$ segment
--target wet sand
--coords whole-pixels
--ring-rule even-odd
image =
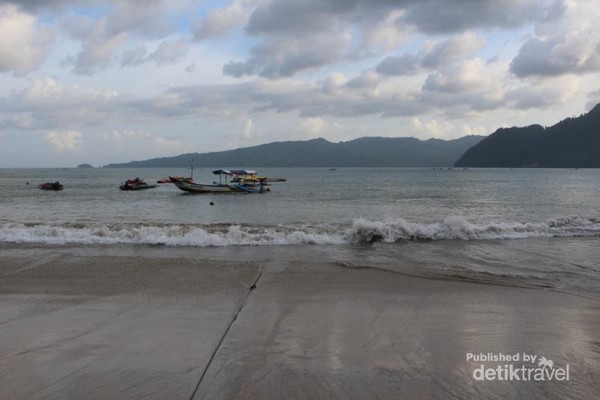
[[[309,246],[297,247],[293,257],[256,256],[258,249],[229,250],[232,260],[215,251],[200,249],[184,252],[171,248],[136,248],[123,251],[92,246],[75,248],[2,245],[0,250],[0,399],[252,399],[539,398],[595,398],[600,391],[600,300],[545,290],[417,278],[370,268],[349,268],[301,254],[313,251]],[[570,381],[530,382],[476,381],[472,373],[482,362],[466,361],[467,353],[505,353],[525,353],[548,357],[559,367],[570,365]],[[484,363],[492,368],[503,363]]]

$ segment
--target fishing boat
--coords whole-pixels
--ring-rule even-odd
[[[219,176],[219,181],[209,184],[199,183],[195,183],[192,178],[184,179],[176,177],[170,177],[171,180],[180,190],[192,193],[227,193],[236,192],[261,193],[265,191],[264,185],[256,184],[250,185],[243,182],[231,182],[230,178],[234,176],[245,174],[256,174],[255,171],[243,170],[216,170],[212,173]]]
[[[154,184],[147,184],[144,180],[139,178],[134,178],[136,179],[130,179],[126,181],[119,187],[121,190],[128,191],[144,190],[147,189],[155,188],[157,186]]]
[[[43,190],[52,191],[58,191],[63,190],[64,186],[57,181],[55,182],[47,182],[43,184],[38,185],[38,188]]]
[[[250,170],[223,170],[222,169],[212,171],[213,174],[219,176],[219,181],[209,184],[195,183],[192,178],[183,179],[176,177],[170,177],[171,180],[180,190],[192,193],[261,193],[270,191],[269,185],[271,181],[266,177],[258,176],[256,171]],[[284,182],[285,178],[274,178],[276,182]]]

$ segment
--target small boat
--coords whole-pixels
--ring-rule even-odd
[[[230,170],[219,170],[225,173],[232,175],[231,182],[246,183],[262,183],[266,185],[273,182],[285,182],[288,180],[285,178],[274,178],[256,175],[258,174],[254,171],[238,170],[228,171]],[[242,174],[237,174],[240,172],[246,172]],[[212,172],[215,173],[215,171]]]
[[[49,191],[58,191],[63,190],[64,186],[57,181],[55,182],[49,182],[42,184],[38,185],[38,188]]]
[[[153,185],[148,184],[143,180],[139,178],[134,178],[136,179],[132,179],[128,180],[119,187],[122,190],[127,191],[142,190],[154,188],[158,185],[153,184]]]
[[[156,183],[159,184],[164,184],[171,183],[171,179],[168,177],[164,178],[162,178],[158,179]]]

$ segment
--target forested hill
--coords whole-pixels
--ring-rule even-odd
[[[466,136],[455,140],[428,139],[424,141],[412,138],[365,137],[345,142],[333,143],[321,138],[307,141],[297,141],[277,142],[227,151],[200,154],[195,153],[116,164],[109,164],[104,167],[188,167],[194,158],[196,167],[221,167],[225,168],[240,167],[404,167],[438,167],[451,166],[468,149],[484,138],[480,136]]]
[[[562,121],[553,126],[545,128],[539,125],[524,127],[503,128],[498,130],[471,148],[456,162],[455,167],[511,167],[515,168],[526,167],[561,168],[600,168],[600,103],[588,113],[575,118],[569,118]]]

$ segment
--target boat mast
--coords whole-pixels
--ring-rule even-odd
[[[191,176],[190,178],[192,183],[194,182],[193,178],[194,162],[194,158],[192,158],[191,167]]]

